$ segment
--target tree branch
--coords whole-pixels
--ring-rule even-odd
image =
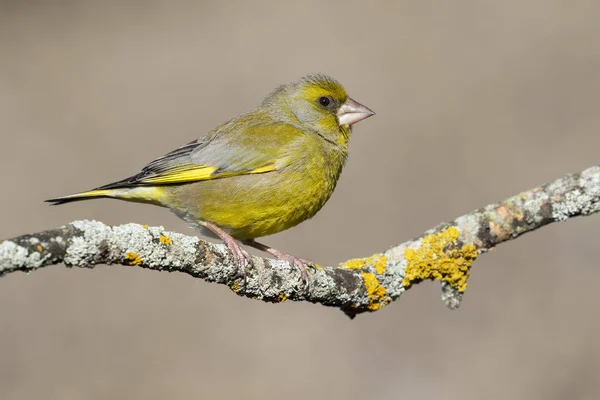
[[[451,308],[458,308],[465,290],[470,267],[477,257],[499,244],[551,223],[582,215],[589,215],[600,211],[600,166],[594,166],[580,173],[569,175],[543,186],[534,188],[499,203],[482,208],[425,232],[422,236],[366,258],[349,260],[336,267],[317,266],[309,272],[311,278],[307,287],[303,284],[298,270],[286,262],[254,257],[245,280],[237,275],[232,255],[224,245],[208,243],[197,238],[164,231],[163,227],[152,227],[129,224],[111,227],[95,221],[75,221],[64,227],[19,237],[0,242],[0,276],[16,271],[29,272],[39,268],[63,262],[67,267],[91,268],[99,264],[116,264],[165,271],[179,271],[210,282],[225,284],[239,295],[271,302],[282,302],[286,300],[305,301],[339,308],[352,317],[359,313],[378,310],[400,297],[403,292],[422,280],[429,279],[442,281],[442,300]]]

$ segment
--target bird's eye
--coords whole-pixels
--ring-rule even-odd
[[[319,104],[325,107],[329,106],[331,103],[331,98],[330,98],[326,96],[323,96],[319,98]]]

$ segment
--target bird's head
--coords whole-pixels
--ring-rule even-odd
[[[266,99],[263,105],[276,109],[279,117],[295,125],[299,124],[305,129],[318,133],[326,139],[337,143],[341,139],[347,140],[352,125],[375,114],[372,110],[350,98],[342,85],[332,78],[321,74],[306,76],[295,82],[280,87]]]

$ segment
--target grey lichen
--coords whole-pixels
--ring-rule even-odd
[[[166,232],[163,227],[151,227],[145,228],[136,224],[126,224],[120,226],[114,227],[110,240],[110,246],[120,253],[119,257],[126,257],[127,253],[131,252],[138,254],[144,265],[153,268],[159,269],[170,266],[175,267],[180,267],[183,265],[191,265],[195,262],[197,255],[199,239],[195,237],[191,237],[176,233]]]
[[[464,294],[454,288],[446,282],[441,282],[442,291],[441,300],[445,303],[448,308],[453,309],[457,309],[460,305]]]
[[[479,232],[481,224],[481,213],[474,213],[470,214],[464,215],[458,218],[454,222],[454,226],[461,226],[461,239],[466,243],[476,243],[481,240],[481,233]]]
[[[318,269],[314,271],[313,277],[315,278],[310,282],[312,293],[316,296],[320,298],[325,298],[331,294],[334,288],[342,289],[338,291],[338,299],[343,302],[347,302],[351,300],[351,295],[345,290],[335,284],[335,280],[332,275],[328,273],[327,269]]]
[[[387,294],[393,299],[399,298],[406,289],[402,283],[406,273],[405,271],[407,263],[406,259],[404,257],[404,252],[407,248],[404,244],[390,249],[385,252],[384,255],[387,259],[387,263],[384,274],[376,275],[380,283],[387,290]]]
[[[600,211],[600,189],[596,188],[591,188],[585,192],[582,188],[578,188],[565,194],[563,201],[554,203],[552,208],[553,212],[553,218],[557,221],[563,221],[573,216],[580,215],[588,215]]]
[[[563,197],[558,201],[552,202],[552,216],[557,221],[563,221],[573,216],[582,215],[588,215],[600,211],[600,166],[595,166],[585,170],[579,174],[574,174],[556,181],[548,186],[549,191],[555,191],[560,193],[562,188]]]
[[[71,225],[82,232],[83,236],[79,235],[73,237],[67,249],[64,259],[64,265],[76,267],[90,267],[96,264],[103,254],[103,248],[106,244],[111,234],[111,228],[102,223],[94,221],[82,220],[84,221],[74,221]]]
[[[25,248],[11,241],[5,241],[0,244],[0,275],[15,269],[33,270],[38,268],[43,265],[45,258],[38,252],[31,253]]]
[[[544,216],[541,211],[543,206],[548,203],[549,198],[547,193],[541,192],[542,193],[537,193],[533,196],[528,196],[527,200],[524,202],[523,207],[525,211],[526,224],[535,224],[543,222]]]

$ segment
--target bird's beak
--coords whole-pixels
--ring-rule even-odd
[[[339,125],[352,125],[371,116],[375,115],[375,112],[374,112],[365,106],[357,102],[351,98],[348,98],[342,105],[339,109],[337,113]]]

